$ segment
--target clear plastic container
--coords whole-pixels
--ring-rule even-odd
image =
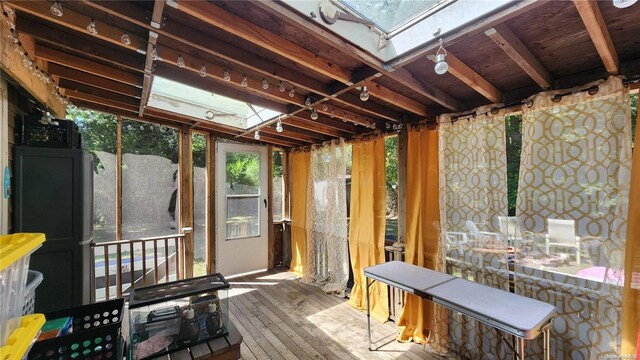
[[[21,233],[18,234],[6,235],[0,236],[0,302],[3,306],[0,306],[0,346],[6,345],[7,340],[14,330],[21,326],[21,322],[30,256],[45,241],[45,234]]]
[[[43,280],[43,274],[40,272],[32,270],[28,270],[27,281],[24,293],[23,311],[22,314],[25,315],[33,314],[35,306],[35,290]]]

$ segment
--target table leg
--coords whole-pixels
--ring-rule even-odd
[[[370,327],[371,327],[370,314],[370,310],[369,289],[369,282],[368,278],[365,277],[366,293],[367,314],[367,319],[368,339],[368,348],[370,352],[372,350],[371,341],[371,331]]]
[[[543,333],[544,349],[544,359],[546,360],[550,360],[550,326],[548,326],[544,329]]]
[[[525,345],[524,338],[518,337],[517,338],[517,342],[518,346],[517,346],[519,357],[520,360],[524,360],[525,358]]]

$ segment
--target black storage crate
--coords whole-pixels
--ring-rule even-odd
[[[25,146],[42,147],[69,148],[82,148],[81,136],[77,124],[70,120],[53,119],[51,124],[42,124],[34,116],[24,117],[22,124],[21,144]]]
[[[28,360],[117,360],[122,359],[121,328],[124,311],[124,299],[117,299],[54,312],[45,315],[48,320],[67,317],[73,317],[73,332],[64,336],[49,339],[35,342],[28,355]]]

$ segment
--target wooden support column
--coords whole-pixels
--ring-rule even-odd
[[[216,204],[215,191],[216,173],[215,169],[216,163],[216,137],[213,135],[207,135],[207,155],[206,160],[207,182],[206,189],[207,187],[206,218],[206,227],[207,231],[206,240],[206,265],[207,273],[211,274],[216,272],[215,253],[215,238],[216,240],[215,223],[216,216],[215,209]]]
[[[398,143],[398,242],[404,246],[406,243],[406,195],[407,173],[407,160],[408,138],[408,127],[405,126],[399,134]]]
[[[116,213],[116,240],[122,240],[122,171],[122,117],[117,115],[116,145]]]
[[[185,234],[184,243],[184,267],[183,278],[193,278],[194,247],[193,238],[193,177],[192,154],[192,128],[187,125],[183,125],[180,130],[179,155],[179,164],[180,218],[180,228],[192,228],[192,231]]]
[[[267,168],[267,173],[268,183],[267,187],[268,195],[267,207],[268,251],[268,268],[272,270],[275,266],[275,261],[274,257],[275,252],[274,245],[274,236],[273,213],[273,149],[271,145],[267,145],[267,150],[268,154],[267,159],[268,163]]]

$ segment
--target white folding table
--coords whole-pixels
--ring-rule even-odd
[[[550,328],[556,315],[555,307],[544,302],[449,275],[399,261],[392,261],[372,266],[364,269],[367,297],[367,318],[369,349],[371,351],[371,344],[369,288],[376,280],[388,285],[416,295],[493,327],[505,333],[515,336],[517,340],[515,348],[502,338],[512,349],[516,357],[523,360],[525,356],[524,345],[524,340],[534,340],[541,332],[543,336],[544,352],[545,359],[550,360]]]

